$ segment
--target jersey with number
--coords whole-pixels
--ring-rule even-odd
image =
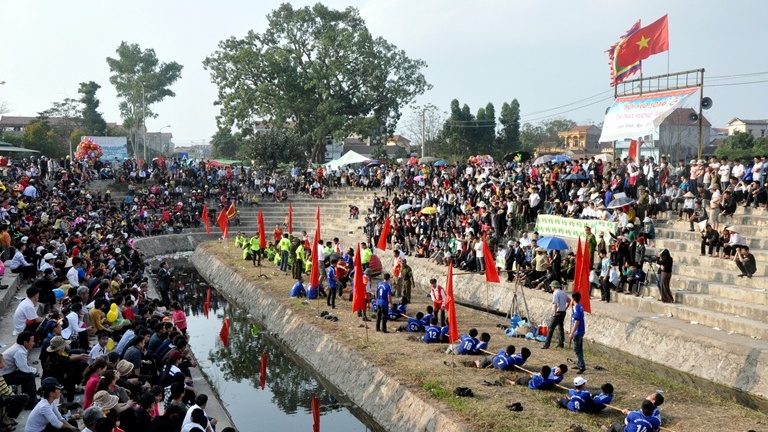
[[[460,343],[455,352],[460,355],[466,355],[474,353],[475,348],[478,342],[476,338],[471,337],[468,335],[463,335],[460,339]]]
[[[389,298],[392,293],[390,284],[382,280],[377,286],[376,291],[376,305],[380,307],[387,307],[389,304]]]
[[[503,370],[510,370],[514,369],[514,362],[511,356],[508,355],[505,350],[500,350],[497,354],[493,359],[493,364],[496,369]]]
[[[591,400],[591,394],[585,390],[569,389],[569,400],[567,406],[568,409],[572,411],[582,412],[587,409],[588,405]]]
[[[424,330],[423,323],[419,320],[415,318],[408,318],[407,325],[407,330],[410,332],[423,332]]]
[[[431,314],[425,314],[422,319],[424,326],[430,325],[431,324],[431,320],[433,317],[433,315]]]
[[[637,410],[638,411],[633,411],[628,414],[625,420],[626,425],[624,431],[627,432],[652,432],[661,426],[659,419],[652,415],[648,416],[643,415],[641,411]]]
[[[441,331],[440,327],[431,325],[427,327],[426,326],[424,340],[427,343],[436,343],[440,341],[440,337]]]

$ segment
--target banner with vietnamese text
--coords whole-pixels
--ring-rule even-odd
[[[604,120],[600,142],[607,142],[642,137],[654,133],[656,129],[673,110],[683,103],[690,95],[696,92],[699,88],[684,89],[621,97],[617,98],[607,112]]]
[[[538,215],[535,229],[539,236],[551,236],[577,238],[585,235],[584,226],[590,226],[592,233],[596,235],[602,231],[608,238],[608,233],[615,233],[617,226],[617,222],[613,222],[600,220],[577,219],[551,215]]]

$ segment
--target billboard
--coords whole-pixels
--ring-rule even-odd
[[[628,139],[632,139],[653,134],[666,117],[692,94],[696,92],[699,88],[684,89],[621,97],[617,98],[607,112],[604,120],[600,142],[605,142]]]
[[[128,157],[127,137],[123,136],[119,137],[97,136],[88,136],[92,141],[101,146],[103,153],[101,160],[107,162],[112,161],[116,157],[121,161]]]

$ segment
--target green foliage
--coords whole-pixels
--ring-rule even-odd
[[[119,108],[124,121],[124,126],[131,130],[133,136],[134,150],[137,150],[137,131],[140,125],[144,124],[147,117],[154,118],[158,116],[150,107],[168,97],[174,97],[175,93],[170,88],[181,76],[182,66],[176,62],[160,63],[153,49],[142,50],[138,44],[130,44],[123,41],[116,50],[117,58],[108,57],[106,60],[111,73],[110,82],[115,88],[120,99]]]
[[[24,142],[24,138],[23,135],[10,132],[4,132],[0,138],[0,141],[6,142],[11,144],[15,146],[23,146]]]
[[[557,134],[561,132],[569,130],[577,125],[574,121],[563,118],[556,118],[543,121],[537,124],[525,123],[522,128],[520,134],[521,148],[518,150],[530,151],[543,144],[549,143],[554,144],[559,143],[560,139]]]
[[[102,115],[98,110],[100,102],[96,96],[96,91],[102,87],[93,81],[81,83],[78,91],[82,96],[80,101],[84,106],[82,110],[82,127],[84,135],[99,136],[107,134],[107,125]]]
[[[738,132],[730,136],[716,149],[715,155],[719,158],[727,157],[732,160],[736,158],[743,159],[750,159],[756,156],[768,155],[768,138],[755,138],[752,134]]]
[[[307,161],[305,149],[311,144],[308,136],[301,137],[295,130],[274,128],[254,134],[246,138],[242,138],[243,142],[237,157],[248,160],[254,160],[258,166],[261,166],[267,170],[275,170],[280,162],[294,163],[300,166],[304,166]]]
[[[490,102],[483,108],[478,109],[477,116],[473,116],[469,106],[465,104],[459,109],[459,100],[455,99],[451,102],[449,118],[445,122],[442,130],[436,141],[440,142],[435,147],[434,155],[452,161],[466,160],[470,155],[485,154],[490,154],[496,157],[504,156],[496,144],[496,119],[494,106]]]
[[[264,33],[248,32],[242,40],[234,37],[220,42],[218,50],[204,60],[204,67],[211,71],[212,80],[219,87],[217,104],[221,107],[219,122],[223,128],[237,127],[247,139],[255,135],[255,126],[261,120],[280,125],[287,120],[293,121],[297,135],[310,139],[309,156],[314,161],[323,161],[326,135],[345,136],[356,131],[365,136],[370,129],[370,118],[393,129],[401,114],[401,108],[431,87],[420,70],[426,67],[425,61],[409,58],[404,52],[382,38],[373,38],[356,8],[349,7],[342,11],[330,9],[321,4],[295,9],[287,2],[268,15],[268,28]]]
[[[29,123],[25,129],[23,140],[24,148],[38,150],[41,155],[54,158],[62,157],[68,153],[68,149],[62,141],[56,135],[49,124],[39,118]]]
[[[212,158],[222,158],[235,159],[242,144],[242,138],[240,133],[236,133],[233,135],[229,129],[220,129],[213,135],[211,143],[212,147]]]
[[[71,98],[66,98],[60,102],[54,102],[52,107],[38,114],[38,118],[49,126],[48,130],[52,131],[57,142],[65,149],[65,153],[68,153],[69,140],[75,130],[81,128],[82,120],[82,111],[79,101]],[[47,153],[44,155],[53,157],[53,153]]]
[[[513,99],[511,103],[503,103],[499,120],[502,127],[499,133],[497,140],[499,148],[499,152],[505,154],[521,150],[520,127],[520,106],[517,99]]]

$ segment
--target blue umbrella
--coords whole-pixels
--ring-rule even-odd
[[[446,161],[444,160],[439,160],[434,163],[435,168],[436,167],[438,167],[446,165]]]
[[[556,155],[552,161],[550,162],[555,163],[571,162],[572,160],[573,159],[565,155]]]
[[[550,236],[538,238],[537,245],[547,250],[565,250],[570,249],[566,243],[563,239],[556,237]]]

